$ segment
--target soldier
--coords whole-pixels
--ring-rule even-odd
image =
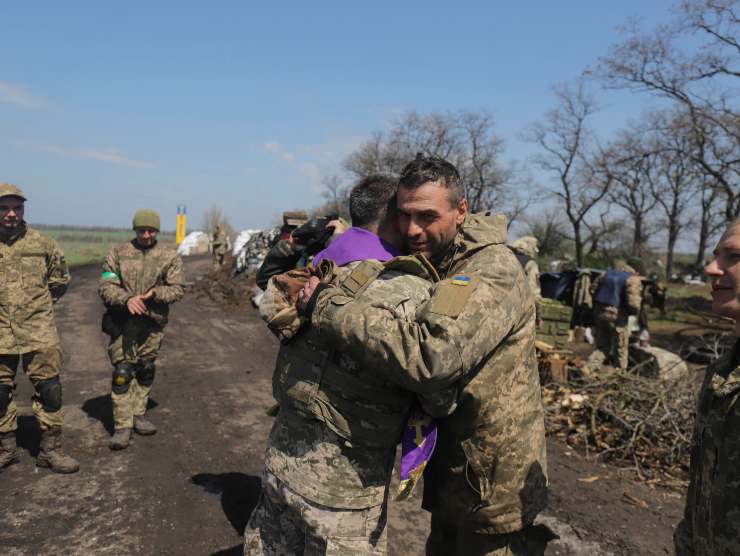
[[[295,303],[281,302],[283,287],[309,273],[305,270],[275,277],[269,282],[260,311],[268,324],[283,339],[273,381],[273,393],[281,405],[267,447],[261,499],[245,530],[245,554],[385,554],[386,544],[386,500],[396,447],[416,396],[381,379],[370,369],[358,366],[352,359],[328,346],[310,329],[295,336],[301,325],[295,323]],[[337,271],[342,288],[361,287],[373,292],[398,314],[409,318],[420,303],[428,299],[430,266],[415,258],[394,259],[399,238],[395,209],[396,179],[382,176],[369,176],[352,189],[350,200],[353,226],[320,254],[323,277],[328,280],[336,265],[345,266]],[[455,390],[423,399],[424,407],[437,415],[446,415],[454,408]]]
[[[540,272],[537,260],[537,256],[539,252],[538,241],[534,236],[526,236],[516,240],[509,245],[511,247],[524,269],[525,275],[532,291],[535,297],[535,301],[537,320],[540,321],[542,299],[540,281]]]
[[[415,318],[397,314],[369,290],[355,294],[310,280],[303,291],[304,307],[321,339],[384,378],[415,392],[430,393],[459,380],[461,390],[456,411],[439,422],[436,452],[425,471],[423,507],[432,513],[430,536],[427,543],[428,554],[542,554],[549,532],[532,524],[536,516],[545,507],[547,487],[544,419],[534,345],[535,321],[534,298],[517,259],[506,245],[506,218],[468,213],[467,200],[462,197],[459,173],[453,165],[439,158],[419,156],[402,170],[397,199],[400,224],[409,251],[421,253],[430,259],[442,280],[434,285],[430,300],[415,311]]]
[[[690,480],[684,515],[674,534],[676,556],[703,556],[740,554],[740,440],[740,339],[732,348],[707,368],[699,396],[689,475]],[[704,270],[711,281],[712,311],[719,316],[733,319],[735,323],[734,335],[740,338],[740,219],[736,219],[728,227],[714,251],[714,258]]]
[[[2,284],[0,291],[0,318],[4,325],[0,330],[0,468],[17,462],[16,440],[17,412],[14,396],[16,370],[20,363],[34,386],[32,408],[42,432],[37,462],[37,467],[46,467],[57,473],[73,473],[79,470],[79,462],[63,453],[61,443],[63,419],[60,374],[62,355],[59,338],[53,318],[53,304],[66,293],[70,278],[64,256],[54,240],[27,226],[23,218],[26,197],[18,187],[5,183],[0,185],[0,273]]]
[[[155,374],[155,362],[163,336],[163,330],[168,321],[169,305],[181,299],[184,293],[182,261],[173,248],[162,246],[156,238],[160,228],[159,213],[143,208],[134,215],[133,226],[136,236],[131,242],[113,247],[106,256],[99,288],[99,294],[107,308],[103,318],[103,329],[109,336],[108,356],[114,367],[111,394],[115,432],[109,443],[110,449],[117,450],[128,447],[133,429],[140,435],[156,434],[156,427],[144,417]]]
[[[595,350],[589,358],[587,364],[588,368],[594,370],[605,364],[611,364],[624,371],[629,365],[629,336],[628,317],[639,313],[642,301],[642,284],[639,276],[633,268],[622,261],[618,261],[613,267],[594,281],[591,287],[593,295],[593,328],[595,344]]]
[[[228,237],[222,225],[221,224],[217,224],[214,231],[212,239],[213,269],[215,272],[222,268],[225,256],[227,252],[229,242]]]

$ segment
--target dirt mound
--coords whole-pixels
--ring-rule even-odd
[[[232,276],[231,272],[233,257],[227,257],[222,268],[217,271],[212,270],[205,274],[198,277],[187,289],[199,299],[207,298],[221,306],[225,310],[239,310],[251,305],[252,290],[256,285],[254,273],[242,273],[236,276]]]

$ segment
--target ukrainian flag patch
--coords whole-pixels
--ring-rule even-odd
[[[454,276],[451,281],[453,285],[463,286],[467,286],[471,283],[471,278],[472,277],[459,275],[460,276]]]
[[[107,271],[102,273],[102,280],[118,280],[119,276],[114,272]]]

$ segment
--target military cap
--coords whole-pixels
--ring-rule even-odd
[[[152,228],[159,231],[160,227],[160,216],[156,211],[149,209],[140,209],[134,214],[132,227],[135,229],[138,228]]]
[[[0,186],[0,197],[11,196],[20,197],[24,202],[27,199],[21,189],[14,185],[9,183],[2,183]]]
[[[285,225],[289,226],[293,226],[297,227],[302,225],[309,220],[308,214],[304,211],[284,211],[283,214],[283,221]]]

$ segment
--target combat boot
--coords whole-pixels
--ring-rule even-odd
[[[4,433],[0,433],[0,468],[8,466],[18,461],[16,442],[16,435],[15,431]]]
[[[61,427],[53,427],[42,432],[39,452],[36,463],[37,467],[45,467],[56,473],[76,473],[79,469],[79,463],[73,458],[63,453],[61,440],[62,432]]]
[[[137,434],[145,436],[152,435],[156,433],[157,429],[155,425],[148,420],[147,420],[143,414],[138,416],[134,415],[134,430]]]
[[[131,428],[120,428],[116,429],[113,436],[109,442],[109,448],[113,450],[120,450],[124,449],[128,447],[130,442],[132,430]]]

